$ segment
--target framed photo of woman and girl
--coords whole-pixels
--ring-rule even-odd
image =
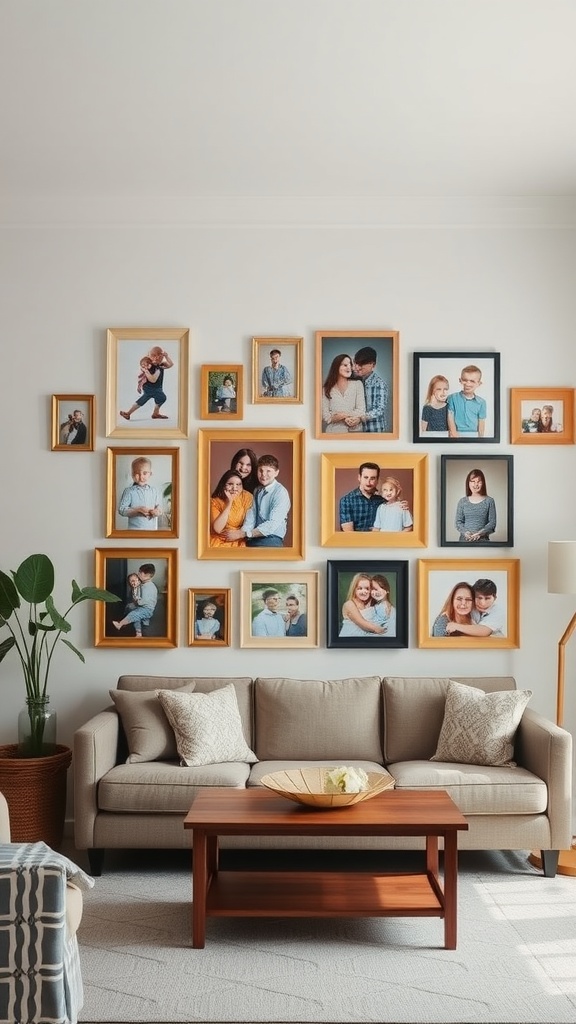
[[[363,559],[356,561],[327,561],[327,648],[408,648],[408,562]]]
[[[426,559],[418,561],[418,648],[516,648],[520,646],[519,620],[520,564],[518,559]]]

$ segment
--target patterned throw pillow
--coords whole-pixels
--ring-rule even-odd
[[[121,719],[129,751],[126,763],[136,763],[175,759],[177,754],[174,732],[158,699],[156,690],[142,691],[110,690],[110,695]],[[195,682],[188,682],[181,689],[191,693],[195,688]]]
[[[532,694],[531,690],[511,690],[486,693],[481,689],[450,681],[447,692],[444,717],[436,751],[431,760],[491,766],[514,766],[513,755],[513,743],[515,734],[525,708]]]
[[[259,760],[247,744],[243,732],[234,684],[230,684],[208,693],[184,693],[180,690],[173,691],[161,690],[156,691],[158,698],[175,733],[177,750],[184,765],[191,766],[237,761],[253,763]]]

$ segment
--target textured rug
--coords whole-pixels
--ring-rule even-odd
[[[191,949],[190,893],[190,854],[181,852],[135,852],[111,855],[94,889],[85,896],[85,911],[79,935],[85,1002],[79,1020],[85,1024],[228,1022],[310,1022],[314,1024],[377,1022],[444,1024],[448,1022],[483,1022],[556,1024],[576,1021],[576,879],[563,876],[545,880],[520,853],[460,853],[458,949],[443,950],[443,921],[434,918],[350,919],[209,919],[205,950]],[[419,853],[386,854],[386,870],[409,870],[419,865]],[[225,853],[223,867],[247,867],[237,854]],[[330,866],[329,854],[317,861],[306,861],[309,867]],[[281,858],[269,866],[283,867]]]

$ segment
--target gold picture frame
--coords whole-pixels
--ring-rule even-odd
[[[95,396],[86,394],[62,394],[52,395],[51,412],[51,451],[94,451],[95,443]]]
[[[390,453],[381,451],[368,454],[348,453],[322,453],[321,458],[321,546],[350,547],[391,548],[426,547],[428,542],[428,455],[419,453]],[[408,502],[409,517],[400,512],[397,517],[398,529],[385,531],[366,529],[341,530],[340,525],[341,501],[345,494],[353,493],[359,486],[361,471],[365,465],[379,467],[379,486],[388,477],[393,478],[400,486],[399,500]],[[400,523],[409,519],[413,520],[411,529],[402,529]]]
[[[231,640],[231,588],[189,588],[188,593],[188,646],[217,647],[229,647]],[[212,615],[204,614],[212,604],[214,611]],[[205,631],[202,624],[205,618],[210,627]],[[218,629],[212,628],[214,624],[218,624]]]
[[[245,648],[313,648],[319,645],[318,571],[297,572],[264,571],[260,572],[241,572],[241,628],[240,647]]]
[[[379,330],[316,330],[315,433],[315,437],[339,442],[358,441],[392,440],[399,438],[399,331]],[[346,359],[350,360],[353,374],[358,373],[354,379],[349,377],[345,393],[338,385],[338,368]],[[371,401],[375,403],[374,409],[370,407]]]
[[[417,628],[419,648],[455,648],[459,649],[482,648],[518,648],[520,644],[519,610],[520,594],[520,561],[516,559],[495,559],[488,557],[469,559],[423,559],[418,561],[418,605]],[[454,593],[459,589],[466,602],[461,608],[469,622],[459,623],[454,617],[453,603]],[[494,630],[483,635],[467,635],[462,631],[471,627]],[[490,616],[483,627],[483,620],[489,612]],[[483,602],[480,610],[476,604],[479,599]],[[479,582],[478,596],[475,592],[475,585]]]
[[[228,422],[232,420],[242,420],[244,413],[244,367],[240,364],[206,364],[201,366],[201,407],[200,418]],[[232,384],[226,384],[229,378]]]
[[[123,604],[95,602],[95,647],[172,648],[178,646],[178,548],[97,548],[95,552],[95,570],[96,586],[109,590],[121,599]],[[140,594],[136,582],[128,581],[129,576],[140,577]],[[156,593],[144,590],[143,585],[153,583]],[[147,617],[133,615],[137,611],[150,613]],[[123,624],[118,629],[116,622]]]
[[[305,453],[305,431],[301,429],[284,429],[212,430],[200,428],[198,434],[198,559],[228,560],[233,559],[256,560],[275,558],[274,560],[304,560],[305,543],[303,526]],[[254,467],[251,476],[243,481],[242,514],[238,513],[232,524],[241,527],[247,508],[255,503],[251,493],[259,486],[255,478],[257,457],[271,456],[278,462],[277,479],[288,494],[283,497],[289,507],[287,518],[280,524],[277,533],[281,534],[281,543],[273,547],[253,546],[242,537],[230,542],[211,529],[211,510],[224,509],[224,503],[216,504],[219,499],[211,499],[214,492],[233,470],[240,452],[250,452],[243,460]]]
[[[302,355],[303,337],[269,336],[271,337],[252,337],[252,404],[303,404],[303,372]]]
[[[170,539],[179,537],[179,469],[180,449],[175,447],[150,447],[111,447],[107,449],[106,537],[127,538],[138,541],[144,539]],[[149,465],[150,475],[146,482],[147,486],[149,511],[146,515],[137,513],[135,505],[141,501],[141,492],[136,492],[135,498],[130,493],[137,485],[136,476],[142,463]],[[155,525],[147,528],[147,522]]]
[[[168,440],[186,438],[188,434],[188,400],[189,384],[188,369],[189,347],[189,330],[184,328],[112,328],[107,330],[107,383],[106,436],[132,439],[151,438]]]
[[[574,388],[558,388],[536,387],[538,388],[510,388],[510,443],[534,446],[556,444],[574,444],[575,440],[574,409],[576,392]],[[533,418],[534,410],[538,410],[538,417]],[[551,410],[549,415],[544,414],[544,409]],[[545,424],[547,429],[542,429]]]

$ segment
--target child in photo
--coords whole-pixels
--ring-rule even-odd
[[[223,379],[222,384],[217,387],[216,398],[217,407],[219,412],[232,412],[231,404],[232,400],[236,398],[236,392],[232,378],[228,376]]]
[[[447,399],[449,388],[449,381],[445,376],[438,374],[431,378],[428,388],[421,414],[420,433],[430,432],[448,434]]]
[[[378,506],[372,531],[393,532],[408,532],[413,530],[413,518],[406,506],[406,502],[402,497],[402,487],[399,481],[388,475],[383,481],[380,489],[380,493],[384,501]]]
[[[376,574],[371,577],[371,584],[370,593],[374,615],[374,621],[385,629],[385,635],[389,637],[396,637],[396,610],[390,599],[390,586],[389,582],[385,576],[381,574]]]
[[[197,638],[206,640],[215,639],[220,629],[220,623],[216,616],[217,607],[215,603],[211,601],[207,601],[203,606],[201,616],[196,619],[195,624],[195,634]]]
[[[120,620],[113,620],[114,627],[119,631],[126,625],[133,624],[136,637],[142,637],[142,626],[148,626],[155,610],[158,598],[158,590],[152,579],[156,572],[156,566],[152,563],[145,563],[140,566],[137,574],[132,574],[128,578],[132,594],[132,599],[125,610],[124,617]],[[131,580],[136,575],[139,581],[140,589],[140,596],[134,596],[134,587]]]
[[[449,437],[458,437],[463,435],[474,436],[484,436],[487,410],[486,401],[475,394],[482,383],[482,372],[478,366],[471,364],[462,369],[459,380],[461,387],[461,391],[448,395],[447,399],[448,415],[447,413]]]

